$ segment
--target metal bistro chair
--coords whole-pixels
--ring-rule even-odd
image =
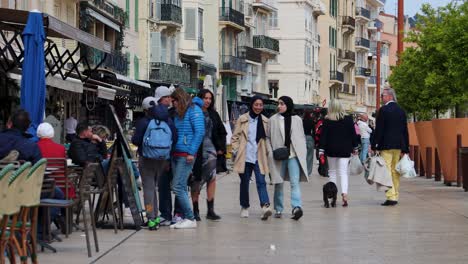
[[[28,251],[30,252],[31,259],[33,263],[37,263],[37,231],[38,207],[40,203],[40,199],[42,184],[47,163],[47,159],[41,159],[32,166],[27,175],[22,188],[23,190],[19,195],[19,200],[22,206],[19,216],[19,220],[16,226],[10,228],[13,232],[13,228],[18,235],[11,238],[16,240],[16,236],[20,238],[20,243],[22,255],[21,259],[25,261],[27,259]],[[30,247],[28,247],[28,242],[30,242]]]
[[[8,224],[10,219],[14,214],[18,213],[20,208],[14,204],[9,204],[3,201],[7,199],[9,188],[9,179],[15,168],[14,164],[9,164],[4,167],[0,172],[0,198],[2,201],[0,204],[0,260],[0,264],[5,264],[5,250],[8,249],[8,256],[11,264],[15,262],[14,249],[10,241],[10,232],[8,229]]]

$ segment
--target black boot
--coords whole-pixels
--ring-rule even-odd
[[[199,206],[198,202],[193,202],[193,207],[194,217],[197,222],[200,221],[201,221],[200,215],[199,212]]]
[[[214,212],[214,198],[212,201],[208,201],[207,199],[207,206],[208,210],[207,215],[207,219],[215,221],[217,221],[221,219],[221,217]]]

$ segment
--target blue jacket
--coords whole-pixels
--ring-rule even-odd
[[[34,163],[38,161],[42,158],[42,155],[39,148],[37,144],[31,140],[31,135],[22,132],[16,129],[8,129],[0,133],[0,159],[8,155],[10,151],[15,150],[19,152],[18,160],[22,160],[27,161]]]
[[[135,127],[135,132],[131,140],[134,145],[138,146],[138,153],[142,156],[142,148],[141,148],[143,141],[144,135],[146,131],[148,125],[151,119],[155,119],[167,122],[171,130],[172,134],[172,142],[176,142],[177,138],[177,134],[175,126],[173,120],[169,116],[169,114],[167,106],[159,105],[155,105],[150,110],[150,114],[143,117],[138,120]]]
[[[203,103],[202,99],[195,97],[192,101],[193,104],[187,110],[184,117],[182,119],[178,116],[175,117],[174,120],[178,135],[177,142],[175,148],[175,152],[187,153],[194,156],[197,152],[199,147],[203,140],[205,131],[205,127],[204,116],[202,109]]]

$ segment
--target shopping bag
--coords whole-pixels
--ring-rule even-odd
[[[352,156],[349,162],[349,174],[358,176],[361,175],[364,170],[364,167],[361,162],[358,156],[359,155],[352,155]]]
[[[405,154],[400,160],[397,164],[395,169],[399,174],[405,178],[412,178],[417,176],[414,167],[414,161],[411,160],[407,154]]]

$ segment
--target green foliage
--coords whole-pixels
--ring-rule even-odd
[[[408,112],[413,113],[421,120],[427,120],[432,118],[436,115],[464,104],[468,101],[468,80],[466,68],[468,64],[468,13],[468,1],[458,5],[451,3],[436,10],[428,4],[424,4],[422,8],[422,15],[418,15],[417,20],[416,32],[410,33],[406,41],[415,43],[418,47],[405,49],[401,57],[401,63],[394,68],[389,80],[391,84],[396,90],[401,104]]]

